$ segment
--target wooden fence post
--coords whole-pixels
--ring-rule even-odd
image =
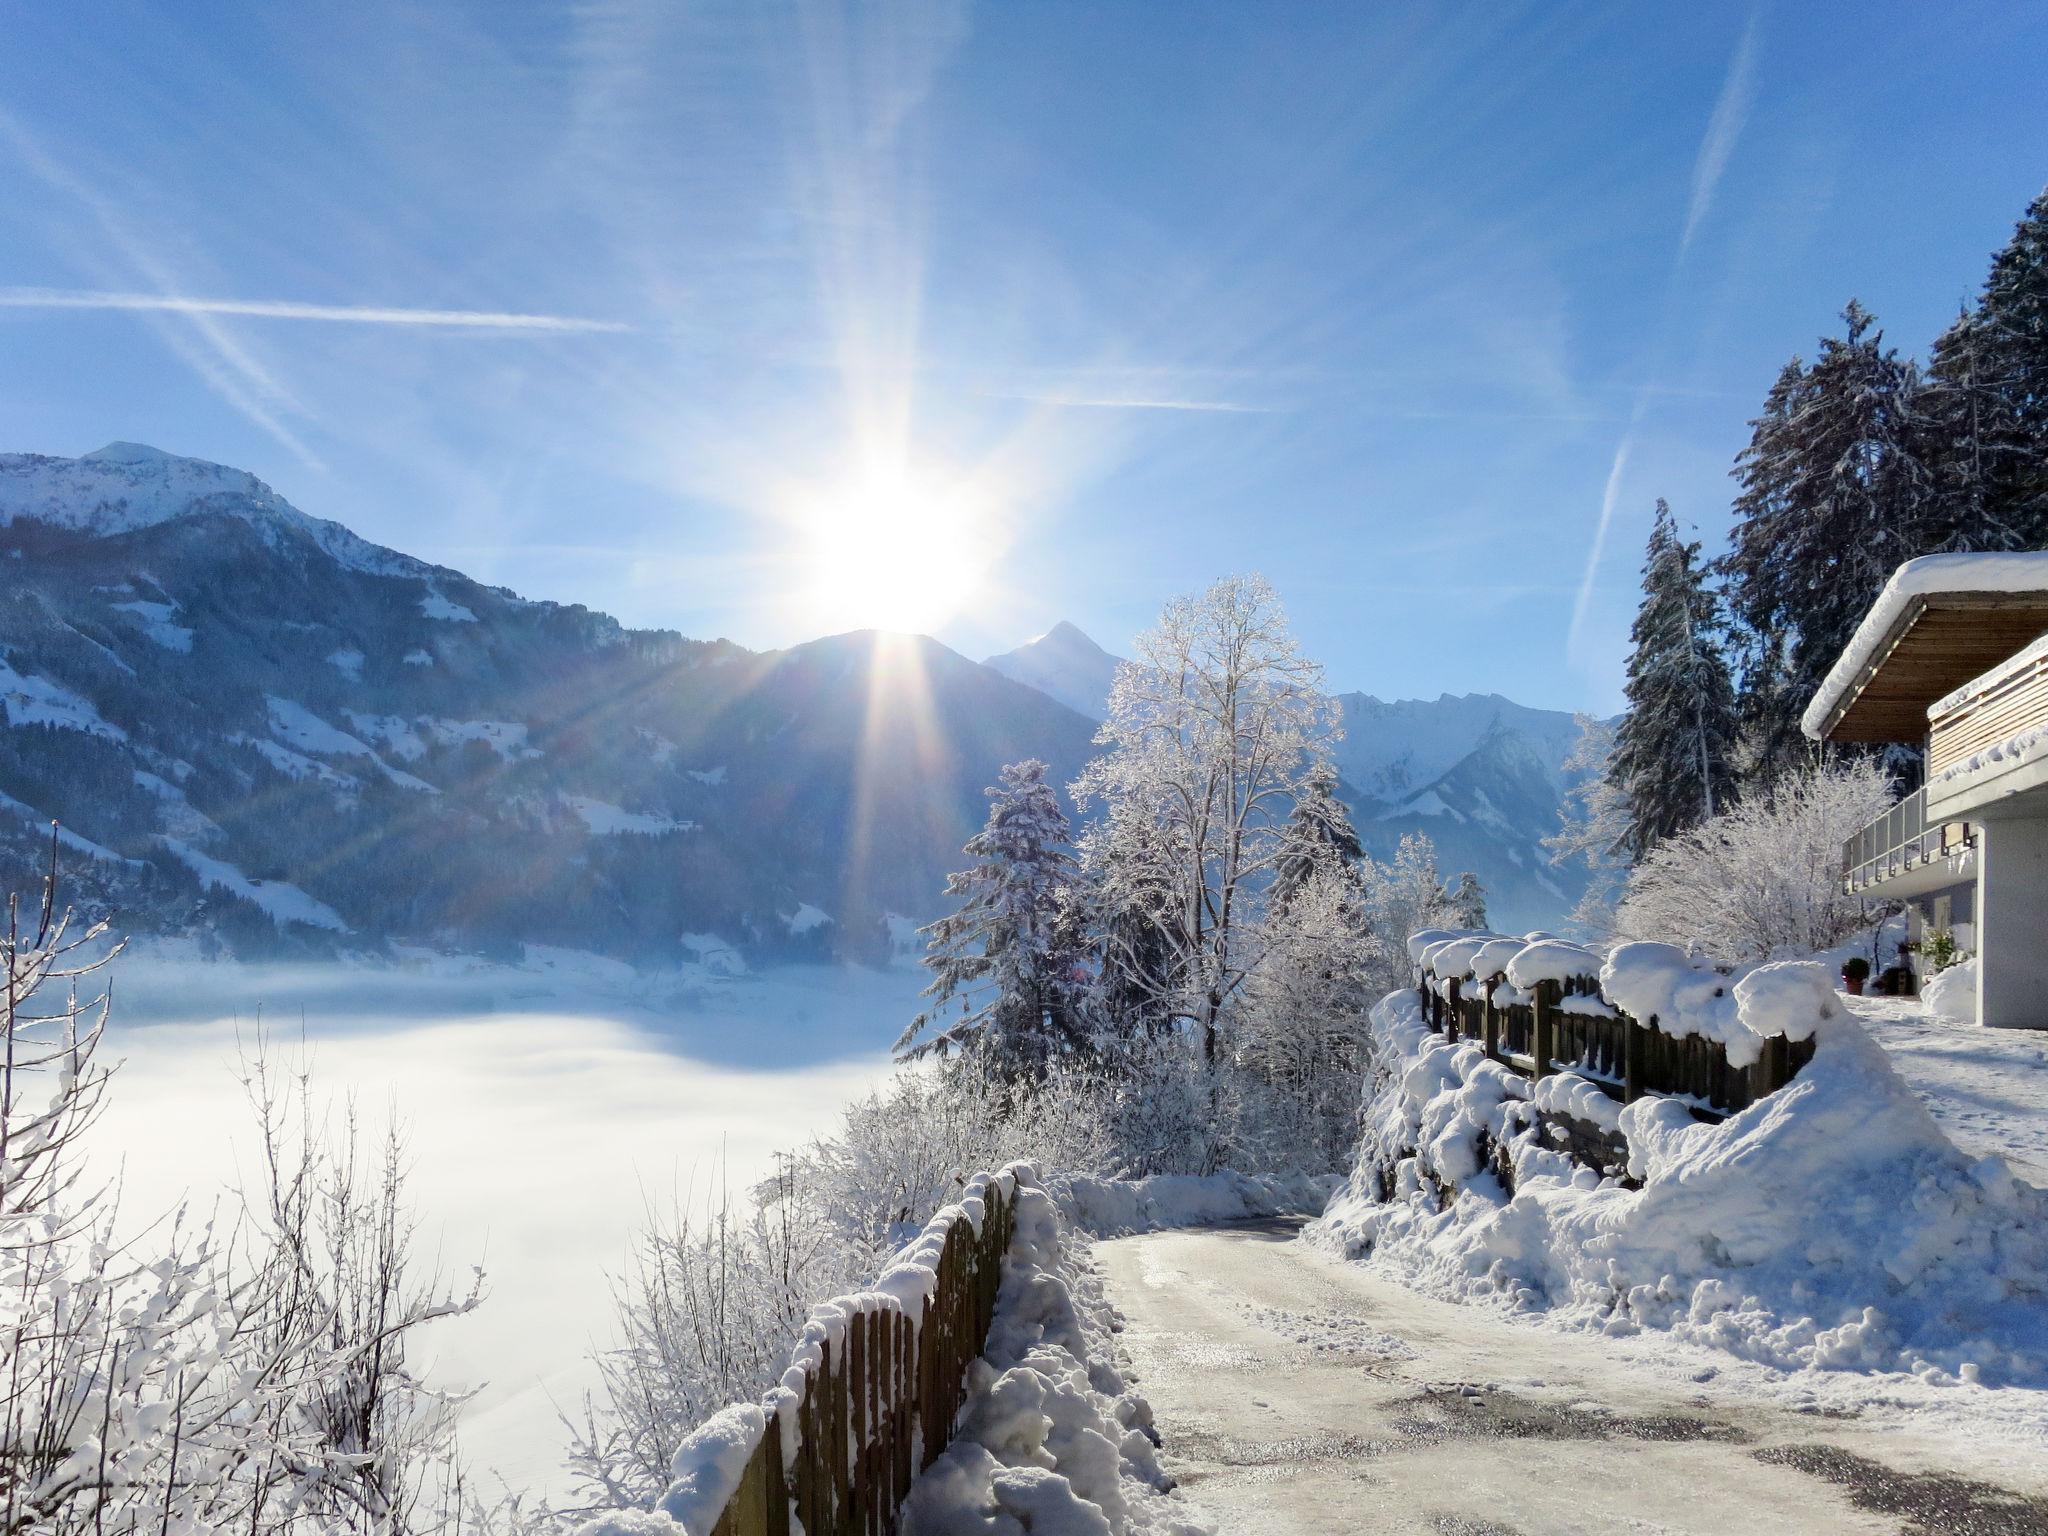
[[[1461,978],[1453,977],[1447,982],[1448,994],[1446,1001],[1444,1034],[1449,1041],[1456,1042],[1459,1038],[1461,1018],[1460,1003]]]
[[[1642,1097],[1645,1062],[1644,1028],[1628,1015],[1624,1014],[1624,1100],[1631,1103]]]
[[[1551,1073],[1555,1045],[1554,1034],[1559,984],[1551,980],[1539,981],[1534,990],[1533,1011],[1534,1015],[1533,1078],[1540,1079]]]
[[[1494,1001],[1494,995],[1500,981],[1498,976],[1484,982],[1482,993],[1482,1025],[1484,1053],[1488,1059],[1496,1061],[1500,1059],[1499,1037],[1500,1025],[1499,1014]]]

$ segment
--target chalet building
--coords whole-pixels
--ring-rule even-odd
[[[2048,1027],[2048,552],[1936,555],[1905,563],[1894,574],[1810,705],[1801,723],[1817,742],[1913,744],[1925,749],[1925,784],[1848,842],[1843,875],[1850,890],[1907,902],[1916,939],[1931,929],[1951,929],[1959,946],[1978,956],[1978,1019],[1987,1026]]]

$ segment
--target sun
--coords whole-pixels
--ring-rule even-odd
[[[833,628],[868,628],[929,633],[975,599],[993,562],[995,533],[988,495],[968,479],[927,466],[885,462],[864,464],[836,484],[810,497],[799,524],[809,570],[808,593],[814,619]]]

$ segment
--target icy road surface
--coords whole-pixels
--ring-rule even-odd
[[[1394,1532],[1433,1536],[1585,1536],[1595,1533],[1962,1533],[2001,1536],[2048,1532],[2048,1454],[2024,1437],[1990,1437],[1919,1418],[1876,1425],[1851,1412],[1803,1413],[1765,1402],[1726,1379],[1702,1386],[1684,1374],[1700,1353],[1655,1368],[1634,1363],[1603,1340],[1551,1331],[1425,1297],[1295,1239],[1294,1223],[1155,1233],[1098,1243],[1095,1255],[1127,1324],[1121,1341],[1153,1406],[1169,1469],[1224,1534]]]

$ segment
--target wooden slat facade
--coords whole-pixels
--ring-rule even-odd
[[[2048,726],[2048,652],[2024,657],[2009,657],[2005,665],[1991,669],[1976,689],[1955,705],[1929,717],[1927,772],[1930,778],[1984,750],[2037,727]]]

